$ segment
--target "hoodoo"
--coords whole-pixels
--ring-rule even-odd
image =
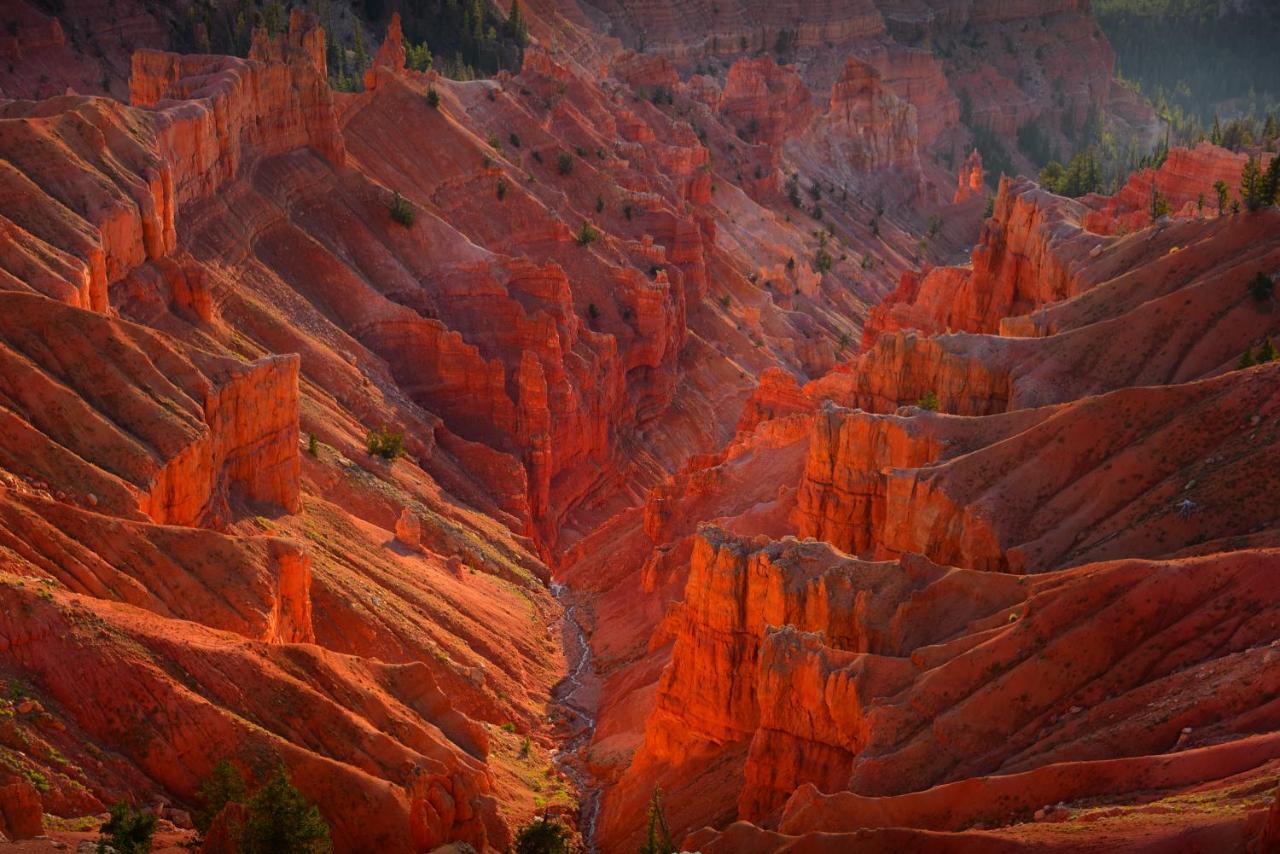
[[[0,844],[30,850],[365,852],[1205,851],[1261,854],[1280,841],[1280,296],[1280,93],[1273,90],[1275,12],[1261,3],[1021,0],[1017,2],[554,0],[491,3],[14,1],[0,9]]]

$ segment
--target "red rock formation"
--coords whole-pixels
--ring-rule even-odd
[[[914,171],[919,169],[917,150],[919,142],[915,108],[908,102],[900,99],[882,84],[880,72],[870,65],[851,57],[847,60],[842,74],[832,88],[829,107],[823,130],[817,133],[826,135],[832,147],[834,160],[850,164],[855,170],[868,172],[895,166]]]
[[[794,69],[777,65],[770,56],[736,61],[729,70],[717,109],[745,140],[776,146],[789,136],[803,131],[814,112],[810,92]]]
[[[21,780],[0,785],[0,836],[11,842],[30,839],[44,835],[43,812],[38,791],[30,782]]]
[[[1225,181],[1234,197],[1248,154],[1230,151],[1203,141],[1193,149],[1173,148],[1159,169],[1144,169],[1133,173],[1123,187],[1113,196],[1088,195],[1083,201],[1091,209],[1082,222],[1089,230],[1104,234],[1124,233],[1141,229],[1151,223],[1154,193],[1168,203],[1171,214],[1178,217],[1207,216],[1218,215],[1216,181]],[[1269,163],[1268,155],[1263,154],[1263,169]]]
[[[984,190],[984,175],[981,155],[975,148],[962,163],[958,171],[958,185],[956,193],[953,199],[953,204],[960,204],[977,194],[981,194]]]
[[[1092,282],[1083,281],[1079,271],[1101,240],[1080,230],[1085,211],[1079,204],[1043,191],[1030,181],[1004,178],[1001,182],[992,218],[984,224],[981,240],[973,250],[971,268],[935,268],[922,275],[905,275],[897,291],[871,312],[865,327],[863,347],[870,346],[882,332],[897,329],[914,329],[930,334],[946,331],[995,332],[1002,318],[1030,313],[1041,306],[1075,295]]]
[[[1067,132],[1107,98],[1108,55],[1079,2],[693,6],[648,0],[593,11],[537,1],[528,12],[537,38],[519,73],[463,83],[405,71],[397,18],[360,95],[329,93],[323,33],[299,10],[276,38],[258,31],[247,59],[137,52],[132,105],[76,96],[0,105],[0,647],[23,698],[0,718],[0,740],[26,739],[20,770],[45,775],[44,810],[73,819],[126,796],[188,804],[217,758],[280,760],[333,827],[338,849],[427,850],[448,842],[496,851],[548,798],[561,810],[576,787],[547,756],[550,746],[585,745],[564,767],[605,781],[600,846],[629,847],[655,784],[665,789],[678,830],[747,815],[780,831],[737,825],[704,849],[848,848],[853,821],[875,846],[1016,846],[1022,836],[966,830],[973,822],[1076,815],[1035,800],[1107,796],[1130,808],[1136,784],[1215,785],[1270,748],[1274,574],[1275,366],[1232,372],[1242,350],[1278,330],[1243,282],[1278,263],[1272,211],[1226,223],[1183,221],[1122,240],[1082,231],[1086,208],[1008,183],[969,269],[922,270],[870,324],[865,353],[801,388],[840,359],[866,308],[913,257],[912,200],[950,197],[952,180],[918,150],[959,151],[957,91],[969,91],[974,120],[1002,130],[1057,109],[1051,132]],[[802,175],[816,197],[798,220],[775,189],[779,167]],[[1251,826],[1179,816],[1178,823],[1231,845]],[[390,461],[367,452],[372,428],[401,433],[406,454]],[[779,46],[792,65],[744,59],[719,83],[720,59]],[[550,564],[574,590],[571,622],[544,589]],[[608,17],[628,44],[645,28],[648,53],[627,54],[592,28]],[[986,58],[957,39],[972,31],[988,41],[1016,34],[1014,49]],[[886,561],[870,562],[785,536],[799,531]],[[582,642],[565,625],[587,630],[600,672],[574,658]],[[1211,803],[1244,803],[1249,786],[1215,787]],[[809,93],[831,92],[828,113],[812,118]],[[831,270],[809,269],[819,245],[833,249]],[[388,209],[397,192],[415,215],[403,224]],[[834,236],[815,236],[818,194]],[[1170,840],[1142,824],[1122,840]]]

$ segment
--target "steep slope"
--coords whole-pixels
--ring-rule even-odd
[[[0,833],[25,836],[128,798],[183,826],[214,763],[228,757],[256,782],[281,763],[330,824],[338,850],[429,851],[450,841],[500,851],[534,813],[562,815],[601,851],[635,847],[655,787],[664,790],[671,827],[699,850],[1018,849],[1198,844],[1234,851],[1268,837],[1276,730],[1277,364],[1236,369],[1277,327],[1273,305],[1246,284],[1280,268],[1277,211],[1201,219],[1197,188],[1235,163],[1214,150],[1180,152],[1109,199],[1066,200],[1007,177],[979,234],[986,171],[957,120],[1010,139],[1026,121],[1045,119],[1064,145],[1111,99],[1110,54],[1082,3],[588,4],[530,1],[531,43],[519,72],[463,82],[407,68],[395,17],[358,94],[329,90],[325,33],[299,8],[276,36],[256,29],[246,59],[137,49],[82,62],[54,18],[27,6],[4,55],[36,58],[0,90],[47,99],[0,101],[0,691]],[[127,53],[130,103],[62,92],[102,70],[113,76]],[[1177,215],[1150,225],[1142,197],[1156,186]],[[155,23],[169,13],[122,3],[118,14]],[[949,264],[977,238],[969,268]]]
[[[1271,678],[1276,602],[1262,589],[1280,532],[1271,479],[1280,376],[1276,362],[1238,371],[1239,354],[1278,331],[1269,302],[1251,296],[1246,281],[1278,266],[1275,210],[1220,220],[1185,219],[1110,238],[1082,229],[1082,206],[1006,180],[970,270],[957,268],[958,290],[905,287],[879,317],[918,318],[928,331],[953,322],[974,332],[927,337],[917,332],[868,332],[872,347],[836,371],[803,387],[775,373],[759,386],[739,423],[745,437],[809,423],[806,461],[786,524],[804,542],[778,537],[779,525],[729,536],[708,528],[693,545],[684,598],[649,642],[648,673],[664,658],[641,743],[604,801],[600,840],[609,847],[633,845],[650,792],[661,787],[672,827],[723,826],[737,817],[759,823],[692,835],[685,845],[710,850],[844,850],[859,827],[859,845],[946,850],[1071,849],[1080,832],[1127,851],[1189,833],[1234,851],[1252,844],[1269,798],[1267,740],[1275,728],[1270,690],[1255,677]],[[1179,816],[1175,831],[1142,808],[1142,789],[1157,788]],[[1061,831],[1019,824],[1034,814],[1070,824]],[[934,309],[968,313],[929,320]],[[600,730],[611,726],[607,702]]]

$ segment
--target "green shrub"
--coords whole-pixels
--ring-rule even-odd
[[[1259,348],[1255,358],[1258,364],[1264,364],[1275,360],[1278,354],[1277,349],[1271,337],[1267,337]]]
[[[1256,300],[1262,302],[1271,298],[1274,288],[1274,284],[1271,278],[1263,272],[1259,272],[1248,282],[1248,289],[1251,296]]]
[[[118,854],[147,854],[151,849],[156,822],[156,816],[143,814],[123,801],[110,806],[108,821],[101,826],[97,849],[100,854],[112,850]]]
[[[308,442],[307,449],[309,454],[314,457],[318,456],[319,445],[317,437],[314,433],[308,433]]]
[[[573,170],[573,156],[568,152],[560,152],[557,157],[557,170],[560,175],[567,176],[571,174]]]
[[[516,835],[513,851],[517,854],[570,854],[574,850],[569,829],[544,815],[519,829]]]
[[[507,193],[508,185],[504,178],[499,178],[496,187],[496,196],[499,201],[502,201]]]
[[[389,208],[393,220],[403,226],[408,227],[412,225],[415,219],[415,212],[411,204],[398,192],[395,192]]]
[[[824,248],[819,248],[814,259],[814,268],[817,273],[826,273],[832,268],[833,262],[833,256]]]
[[[918,401],[917,405],[922,409],[929,411],[937,411],[939,408],[939,400],[935,392],[931,390],[926,392],[924,396]]]
[[[386,425],[369,432],[366,439],[366,446],[369,454],[379,456],[387,460],[393,460],[403,455],[404,449],[403,434],[389,431]]]
[[[600,236],[599,232],[588,222],[584,220],[580,228],[574,238],[576,243],[580,246],[586,246],[596,241]]]
[[[434,87],[429,87],[426,94],[426,102],[431,109],[438,109],[440,101],[440,96]]]

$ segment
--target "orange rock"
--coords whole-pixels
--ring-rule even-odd
[[[1133,173],[1123,187],[1113,196],[1090,195],[1083,202],[1091,209],[1082,221],[1087,229],[1103,234],[1114,234],[1138,230],[1150,224],[1154,193],[1158,193],[1168,204],[1171,214],[1178,217],[1219,216],[1215,183],[1220,180],[1226,183],[1234,198],[1248,154],[1229,151],[1203,141],[1194,148],[1172,148],[1164,163],[1157,169],[1144,169]],[[1263,153],[1262,158],[1263,170],[1268,166],[1270,155]]]
[[[408,507],[404,507],[401,512],[396,522],[395,529],[395,537],[398,542],[412,550],[416,550],[421,547],[422,533],[421,519]]]
[[[746,141],[777,145],[787,137],[803,131],[814,112],[810,92],[794,69],[787,66],[779,66],[768,55],[754,59],[741,59],[730,67],[717,108]]]
[[[898,290],[870,313],[865,326],[863,348],[870,347],[882,332],[911,328],[929,334],[954,331],[994,332],[1004,317],[1028,314],[1049,303],[1076,295],[1090,285],[1078,272],[1103,240],[1082,231],[1086,209],[1077,202],[1050,194],[1024,178],[1016,181],[1002,177],[992,217],[984,223],[981,240],[973,250],[970,268],[942,267],[904,276]]]
[[[31,783],[21,780],[0,785],[0,835],[12,842],[29,839],[44,835],[43,811],[39,793]]]
[[[958,174],[958,185],[956,193],[953,199],[953,204],[960,204],[977,194],[981,194],[984,190],[984,175],[981,154],[975,148],[961,164]]]

